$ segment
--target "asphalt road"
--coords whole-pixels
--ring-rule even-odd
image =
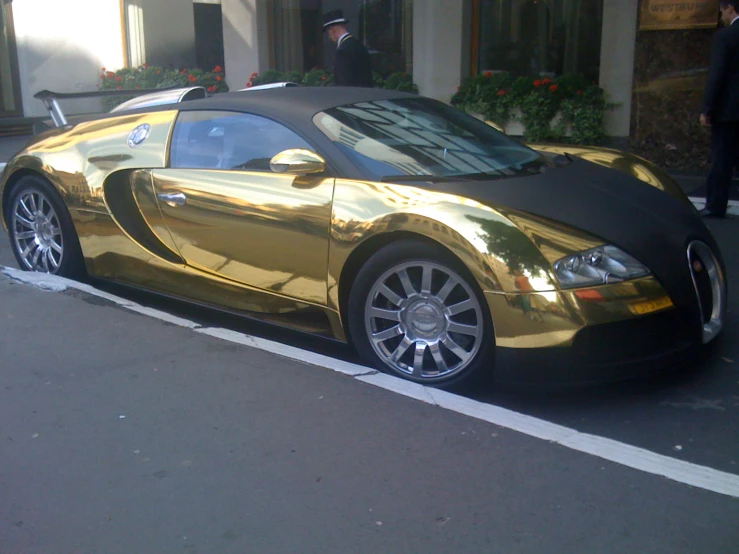
[[[0,550],[3,554],[184,552],[191,553],[468,552],[735,553],[739,544],[739,502],[735,499],[648,474],[364,384],[340,374],[233,344],[130,311],[78,292],[46,292],[0,276],[0,498]]]

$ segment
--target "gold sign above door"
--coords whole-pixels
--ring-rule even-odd
[[[674,0],[641,0],[640,30],[661,30],[717,27],[719,19],[719,0],[700,0],[696,1]]]

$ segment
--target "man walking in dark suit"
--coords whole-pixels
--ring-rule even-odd
[[[739,0],[721,0],[720,8],[722,21],[725,27],[716,32],[713,42],[708,79],[705,90],[700,121],[703,126],[711,128],[712,165],[707,181],[707,200],[705,208],[699,211],[703,217],[724,217],[727,209],[731,181],[739,143],[739,21]]]
[[[334,69],[334,85],[341,86],[372,87],[373,81],[370,56],[364,45],[347,31],[346,26],[349,22],[343,16],[342,10],[334,10],[324,14],[324,20],[323,29],[337,46]]]

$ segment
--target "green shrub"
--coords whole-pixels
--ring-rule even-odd
[[[512,99],[511,90],[513,83],[513,79],[510,74],[503,72],[494,73],[490,71],[465,79],[451,99],[451,104],[469,111],[482,114],[487,120],[491,120],[501,125],[506,124],[510,118],[510,111],[512,107]]]
[[[419,90],[417,86],[413,81],[412,75],[404,72],[396,72],[389,75],[383,84],[382,88],[387,89],[396,90],[418,94]]]
[[[552,140],[582,144],[599,144],[605,137],[604,114],[617,105],[608,101],[603,89],[579,74],[566,74],[554,79],[532,79],[528,77],[514,78],[507,72],[486,72],[464,80],[451,100],[452,105],[469,112],[478,113],[500,125],[504,125],[513,118],[512,110],[516,109],[521,112],[517,119],[523,124],[525,140],[533,142]]]
[[[224,78],[223,67],[217,66],[210,71],[195,68],[191,69],[185,68],[180,69],[151,66],[144,64],[138,67],[120,69],[114,72],[103,68],[100,77],[99,90],[127,90],[156,89],[173,87],[202,86],[211,94],[229,91],[229,89]],[[109,110],[135,96],[125,96],[104,97],[105,108]]]
[[[314,69],[304,74],[303,77],[299,83],[305,86],[329,86],[333,84],[333,75],[326,71],[314,68]]]
[[[280,82],[293,82],[305,86],[330,86],[334,84],[333,73],[324,70],[315,68],[303,74],[297,71],[283,72],[270,69],[261,74],[253,73],[246,85],[248,87]],[[409,92],[418,93],[418,87],[413,81],[412,75],[408,73],[398,72],[391,74],[385,79],[376,71],[373,75],[373,82],[375,87]]]

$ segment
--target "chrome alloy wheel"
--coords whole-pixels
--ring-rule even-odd
[[[419,381],[436,381],[459,373],[472,362],[479,350],[483,339],[483,320],[482,309],[476,296],[464,279],[447,267],[428,261],[399,264],[384,273],[372,286],[365,305],[365,327],[370,344],[382,361],[397,372],[410,376]]]
[[[18,195],[12,210],[11,224],[13,231],[14,246],[26,270],[50,273],[56,273],[61,265],[64,252],[61,226],[57,215],[48,199],[41,191],[29,189]]]

